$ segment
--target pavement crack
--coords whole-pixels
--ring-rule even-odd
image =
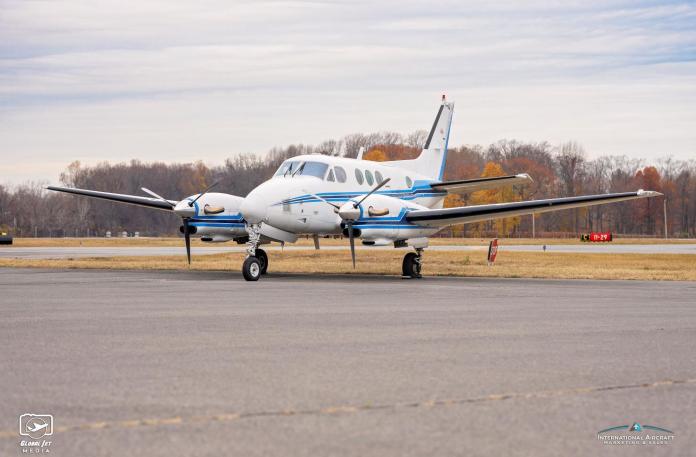
[[[122,429],[217,422],[225,422],[256,418],[273,417],[304,416],[326,416],[346,414],[355,414],[361,412],[385,410],[394,410],[414,408],[429,408],[503,401],[519,399],[524,400],[589,394],[593,393],[637,389],[649,389],[680,385],[689,385],[696,384],[696,378],[690,378],[679,380],[663,380],[652,382],[603,386],[594,386],[520,393],[513,393],[493,394],[480,397],[415,401],[410,402],[382,404],[346,405],[330,406],[316,409],[296,410],[291,409],[279,410],[221,413],[210,415],[194,415],[186,417],[178,416],[162,418],[148,418],[113,421],[98,421],[82,424],[54,427],[54,433],[110,429]],[[15,438],[19,436],[16,429],[0,430],[0,438]]]

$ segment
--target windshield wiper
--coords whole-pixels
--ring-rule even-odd
[[[293,162],[291,162],[288,166],[284,173],[283,172],[283,177],[286,177],[288,173],[289,172],[291,171]]]
[[[306,162],[302,162],[302,163],[298,168],[291,176],[292,177],[294,177],[297,173],[302,171],[304,168],[306,164]]]

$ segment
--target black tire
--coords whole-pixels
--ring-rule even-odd
[[[421,266],[416,253],[411,252],[405,255],[403,261],[402,266],[402,270],[403,276],[414,278],[421,278]]]
[[[243,264],[242,271],[245,281],[258,281],[261,275],[261,265],[259,261],[256,257],[250,256],[245,259]]]
[[[267,273],[268,266],[269,264],[268,257],[265,251],[262,249],[257,248],[255,251],[256,257],[259,261],[261,266],[261,274],[264,275]]]

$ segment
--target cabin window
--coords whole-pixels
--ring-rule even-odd
[[[335,169],[335,176],[338,182],[341,183],[345,183],[347,178],[346,172],[345,171],[342,167],[336,166]]]
[[[368,185],[371,186],[374,184],[374,180],[371,171],[367,170],[365,172],[365,178],[367,182]]]
[[[361,170],[356,168],[355,171],[355,176],[358,183],[358,184],[362,185],[364,181],[363,175]]]
[[[406,184],[406,186],[410,188],[412,187],[413,183],[412,179],[408,176],[405,178]]]
[[[375,179],[377,184],[381,184],[384,180],[382,175],[379,171],[375,171]]]
[[[334,172],[333,169],[329,169],[329,172],[326,179],[327,181],[334,182],[335,180],[334,176]]]

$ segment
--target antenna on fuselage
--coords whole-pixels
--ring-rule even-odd
[[[365,147],[363,146],[361,146],[359,150],[357,155],[356,160],[361,160],[363,159],[363,155],[365,151]]]

